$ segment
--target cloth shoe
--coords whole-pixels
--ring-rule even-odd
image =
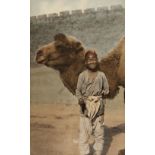
[[[94,155],[102,155],[102,151],[95,151]]]

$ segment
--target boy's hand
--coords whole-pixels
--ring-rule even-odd
[[[83,98],[79,99],[79,104],[81,105],[85,104],[84,100],[82,99]]]

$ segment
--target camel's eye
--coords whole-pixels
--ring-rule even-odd
[[[82,43],[78,42],[76,44],[77,47],[81,46],[81,44]]]
[[[56,49],[60,52],[64,52],[62,53],[67,52],[68,52],[72,50],[73,48],[70,44],[62,42],[55,42],[55,45]]]
[[[60,44],[58,45],[57,46],[58,49],[64,48],[64,45]]]
[[[62,45],[57,45],[56,47],[59,52],[64,51],[65,47]]]
[[[60,44],[56,45],[57,50],[61,52],[67,52],[68,50],[68,46],[63,44]]]

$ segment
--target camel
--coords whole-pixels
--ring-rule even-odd
[[[75,93],[78,77],[80,73],[84,70],[85,70],[84,59],[85,51],[86,51],[83,44],[76,38],[62,33],[59,33],[54,36],[54,41],[39,48],[36,53],[36,61],[38,64],[42,64],[48,67],[50,67],[60,72],[60,77],[65,87],[74,95],[75,95]],[[122,37],[120,41],[118,42],[117,46],[112,49],[112,50],[108,52],[106,56],[102,58],[99,62],[99,69],[104,72],[108,80],[109,84],[109,90],[110,90],[109,94],[104,97],[107,98],[111,99],[115,97],[119,91],[119,86],[125,87],[125,69],[124,65],[125,55],[125,37]]]

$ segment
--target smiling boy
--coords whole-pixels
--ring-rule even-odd
[[[76,91],[76,96],[78,99],[79,104],[81,108],[80,121],[80,137],[79,141],[80,153],[82,155],[88,155],[90,152],[89,139],[91,135],[94,135],[95,142],[93,146],[93,147],[95,151],[94,155],[101,155],[103,150],[104,138],[104,105],[105,101],[104,99],[104,95],[107,95],[109,92],[109,87],[107,79],[104,73],[100,71],[99,72],[99,67],[98,60],[96,52],[92,50],[88,50],[85,54],[85,64],[87,69],[80,73],[78,80]]]

